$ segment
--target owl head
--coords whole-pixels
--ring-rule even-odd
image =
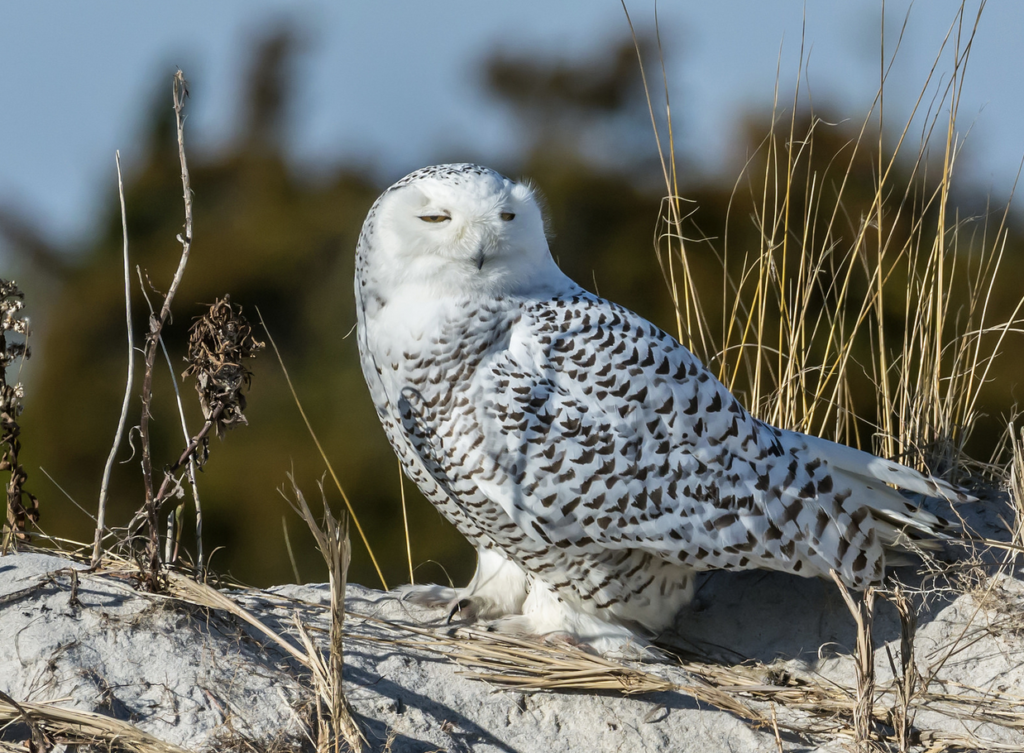
[[[371,286],[379,293],[393,293],[400,287],[404,295],[447,296],[494,296],[529,292],[565,279],[553,261],[548,248],[542,212],[533,189],[526,183],[517,183],[488,168],[470,164],[452,164],[429,167],[415,171],[390,187],[375,203],[364,224],[357,252],[357,288]]]

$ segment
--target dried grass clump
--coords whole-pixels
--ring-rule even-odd
[[[316,706],[318,735],[317,753],[341,753],[344,749],[359,753],[367,741],[357,724],[343,688],[343,630],[345,619],[345,593],[351,554],[347,523],[343,513],[340,521],[334,518],[321,488],[323,503],[323,525],[318,524],[294,478],[289,473],[289,479],[295,500],[293,508],[307,524],[328,567],[331,594],[330,611],[329,657],[326,661],[315,645],[298,614],[294,614],[294,623],[301,636],[309,658],[318,702]]]
[[[88,745],[98,750],[125,751],[132,753],[190,753],[181,747],[162,741],[131,724],[98,713],[65,708],[54,703],[18,702],[0,691],[0,731],[8,724],[21,723],[28,727],[30,738],[21,750],[39,753],[52,750],[55,744],[71,746]]]

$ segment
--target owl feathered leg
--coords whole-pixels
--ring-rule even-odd
[[[540,580],[531,576],[497,550],[482,548],[478,551],[478,565],[473,578],[465,588],[458,589],[433,585],[403,587],[403,598],[423,606],[445,608],[449,618],[465,622],[480,620],[494,621],[487,627],[495,632],[584,646],[602,654],[632,656],[642,652],[648,644],[638,636],[639,626],[628,627],[602,619],[571,603]]]
[[[496,632],[532,637],[555,643],[559,642],[585,647],[601,655],[635,657],[643,653],[649,644],[638,636],[638,629],[610,622],[587,612],[568,602],[541,580],[530,577],[530,590],[522,606],[522,613],[501,618],[494,622],[490,628]]]

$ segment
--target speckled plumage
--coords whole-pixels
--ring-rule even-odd
[[[410,174],[382,194],[368,215],[358,245],[355,283],[361,363],[378,415],[406,472],[431,502],[475,545],[481,557],[476,576],[453,600],[468,599],[480,617],[502,618],[504,627],[540,634],[562,633],[605,650],[669,626],[680,607],[692,599],[694,573],[701,570],[767,568],[813,577],[834,570],[854,589],[880,581],[887,553],[905,528],[933,536],[943,523],[914,506],[887,484],[926,494],[958,495],[951,486],[894,463],[828,441],[772,427],[752,417],[688,350],[644,318],[581,289],[557,268],[548,251],[541,214],[530,188],[477,165],[432,166]]]

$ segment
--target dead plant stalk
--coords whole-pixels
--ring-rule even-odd
[[[7,471],[10,475],[4,490],[6,513],[3,523],[0,555],[29,542],[29,526],[39,521],[38,499],[23,488],[28,475],[19,458],[21,447],[18,418],[23,408],[24,391],[20,382],[9,383],[8,371],[19,358],[23,362],[31,355],[27,343],[7,340],[8,333],[28,339],[28,320],[20,315],[24,296],[15,282],[0,279],[0,472]]]
[[[195,450],[191,450],[187,458],[187,475],[196,511],[196,571],[202,573],[205,568],[205,556],[203,542],[203,525],[202,508],[196,480]],[[160,348],[169,371],[169,375],[174,392],[183,436],[187,447],[191,443],[177,376],[162,335],[159,340]],[[172,563],[177,559],[181,530],[179,525],[176,531],[174,526],[175,512],[169,514],[165,548],[165,561]],[[146,292],[146,284],[140,267],[136,266],[136,270],[143,295],[152,317],[155,313],[149,296]],[[163,490],[157,494],[157,508],[161,506],[163,499]],[[172,468],[171,472],[177,469],[177,465]]]
[[[125,194],[122,176],[119,151],[115,153],[123,240],[123,255],[128,359],[126,385],[120,416],[112,447],[105,464],[101,484],[91,565],[96,568],[102,555],[102,540],[104,535],[106,511],[109,483],[112,467],[123,437],[133,384],[135,355],[131,309],[129,259],[129,244],[127,227]]]
[[[326,667],[320,653],[306,635],[301,622],[296,614],[296,623],[307,647],[312,665],[320,669],[313,674],[319,697],[327,702],[328,714],[320,717],[318,751],[340,753],[342,739],[354,753],[362,751],[365,740],[354,719],[352,711],[343,690],[343,630],[345,618],[345,592],[351,553],[346,520],[343,512],[340,520],[334,519],[321,486],[324,515],[322,528],[316,521],[293,477],[288,475],[295,501],[293,507],[306,522],[328,567],[331,588],[329,661]]]
[[[836,583],[842,597],[855,621],[857,629],[856,652],[856,700],[853,712],[853,717],[856,742],[866,751],[871,751],[870,743],[872,738],[872,717],[874,709],[874,694],[875,682],[872,631],[874,616],[875,590],[871,586],[865,590],[859,602],[854,600],[838,573],[834,569],[830,574]]]
[[[8,722],[20,719],[28,722],[36,746],[45,741],[49,743],[44,746],[34,747],[30,744],[22,750],[43,751],[51,750],[55,741],[74,747],[81,745],[100,750],[121,750],[133,753],[190,753],[186,750],[152,736],[130,723],[97,713],[88,711],[66,708],[51,702],[16,702],[6,694],[0,693],[0,728]]]
[[[184,100],[187,96],[187,84],[180,68],[175,74],[172,87],[185,214],[185,233],[176,237],[182,246],[182,252],[177,269],[165,296],[158,316],[150,317],[150,327],[145,346],[145,362],[142,392],[142,413],[140,423],[140,436],[145,494],[146,518],[149,530],[149,540],[147,548],[148,569],[147,578],[151,588],[157,588],[157,575],[160,564],[159,531],[159,497],[154,495],[149,423],[152,398],[153,371],[161,332],[170,315],[171,305],[188,261],[192,240],[193,219],[191,189],[184,142]],[[160,490],[165,490],[168,481],[166,476]],[[193,442],[190,447],[193,452],[198,443]]]

